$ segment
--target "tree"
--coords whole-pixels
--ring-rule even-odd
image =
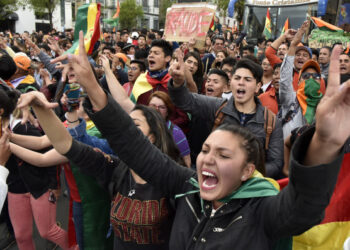
[[[120,15],[119,13],[120,21],[119,19],[122,28],[135,28],[137,23],[137,18],[139,18],[143,17],[143,10],[142,6],[137,5],[136,1],[134,0],[125,0],[125,1],[121,3],[120,8]]]
[[[163,0],[160,2],[159,13],[159,27],[164,27],[165,25],[167,9],[168,8],[172,6],[173,2],[172,0]]]
[[[17,0],[0,0],[0,20],[2,20],[6,19],[7,16],[17,10],[18,6],[18,4]]]
[[[221,11],[221,15],[225,18],[223,19],[226,19],[227,11],[230,0],[215,0],[215,2],[217,5],[218,9],[222,10]]]
[[[39,16],[43,16],[48,13],[48,17],[50,22],[50,26],[52,29],[52,21],[53,13],[56,7],[60,2],[60,0],[25,0],[29,5]]]
[[[242,23],[241,22],[243,18],[244,12],[245,1],[243,0],[238,0],[235,4],[235,5],[236,21],[237,19],[238,23]]]

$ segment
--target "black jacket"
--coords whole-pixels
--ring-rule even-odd
[[[211,203],[204,201],[204,212],[202,213],[198,194],[187,195],[177,200],[176,215],[173,226],[170,243],[170,249],[260,249],[272,249],[281,238],[300,234],[321,221],[324,215],[324,211],[329,202],[334,188],[341,163],[343,154],[331,163],[312,167],[306,167],[301,164],[313,134],[313,130],[309,130],[297,140],[292,150],[290,178],[290,184],[276,196],[261,198],[239,199],[233,200],[219,208],[214,216],[210,216],[212,210]],[[98,112],[94,113],[89,102],[85,102],[85,107],[90,117],[114,150],[123,161],[145,180],[155,186],[160,188],[170,196],[177,194],[182,194],[194,188],[187,181],[196,174],[193,170],[179,166],[167,156],[161,153],[136,127],[131,119],[114,100],[108,95],[108,105]]]
[[[23,161],[19,158],[12,154],[9,160],[5,166],[9,169],[10,173],[7,180],[9,192],[14,193],[21,194],[29,192],[36,199],[49,190],[47,189],[57,189],[57,184],[58,174],[56,166],[48,167],[37,167]],[[13,132],[18,134],[36,136],[40,136],[42,135],[39,130],[32,125],[28,123],[24,124],[19,123],[13,128]],[[43,153],[48,150],[42,150],[41,153]]]
[[[175,105],[186,112],[189,112],[196,119],[202,121],[202,122],[195,125],[204,126],[204,130],[208,130],[208,124],[210,124],[212,129],[215,119],[215,115],[220,106],[224,103],[225,99],[210,97],[189,92],[187,88],[184,86],[176,88],[172,85],[172,80],[170,80],[168,86],[169,95]],[[266,162],[265,166],[266,170],[266,175],[273,178],[277,178],[281,177],[283,165],[283,158],[284,156],[283,151],[284,147],[282,126],[280,121],[277,119],[275,128],[271,135],[268,149],[266,153]],[[264,108],[257,97],[255,99],[257,106],[255,114],[244,126],[254,134],[264,146],[266,137],[264,126],[265,121],[264,116]],[[238,112],[235,107],[233,96],[228,101],[226,106],[221,110],[225,115],[223,122],[231,124],[240,125],[240,120]],[[202,127],[194,128],[192,127],[191,129],[203,131]],[[198,152],[198,145],[194,150]],[[209,133],[203,137],[207,137],[210,133],[210,130]]]

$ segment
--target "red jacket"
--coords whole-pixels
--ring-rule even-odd
[[[267,107],[269,109],[275,114],[279,113],[278,112],[278,104],[277,100],[276,91],[274,87],[271,87],[269,90],[262,94],[258,96],[263,106]]]

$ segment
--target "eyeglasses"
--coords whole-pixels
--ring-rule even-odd
[[[311,77],[316,80],[319,80],[321,77],[322,76],[318,73],[313,73],[306,72],[302,73],[301,77],[306,80],[310,78]]]
[[[158,110],[165,110],[168,108],[164,105],[161,105],[149,104],[149,106]]]
[[[135,71],[139,69],[136,67],[130,67],[129,70],[131,71]]]

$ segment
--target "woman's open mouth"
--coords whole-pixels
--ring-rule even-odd
[[[203,181],[201,187],[204,190],[210,190],[214,189],[217,185],[218,183],[218,179],[214,173],[207,171],[203,170],[202,173],[202,177]]]

